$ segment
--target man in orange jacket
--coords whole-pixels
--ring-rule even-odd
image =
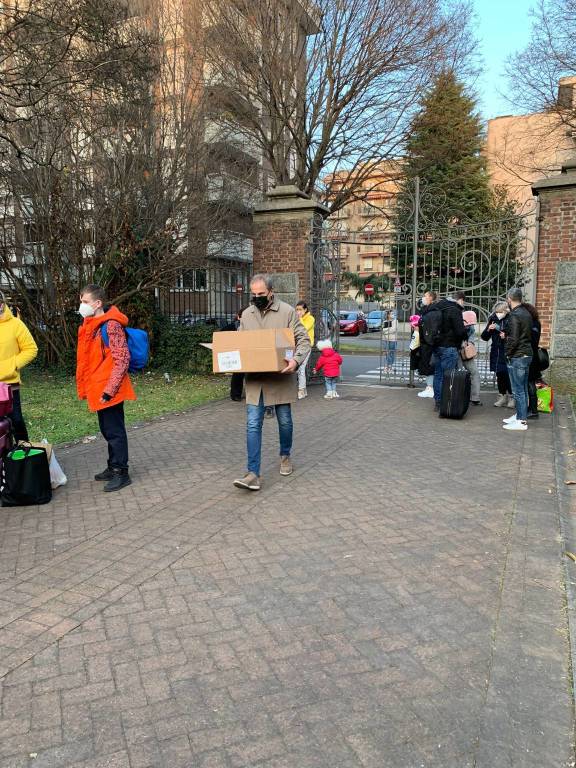
[[[99,286],[90,284],[81,291],[79,313],[85,319],[78,332],[77,370],[76,374],[78,398],[87,400],[90,411],[97,412],[100,430],[108,444],[108,467],[94,476],[96,481],[107,481],[103,489],[107,492],[117,491],[131,483],[128,468],[128,445],[124,415],[124,401],[137,399],[128,374],[130,357],[125,330],[129,319],[115,307],[107,305],[105,290]],[[105,323],[109,345],[104,344],[102,328]]]

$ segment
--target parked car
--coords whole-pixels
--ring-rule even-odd
[[[202,325],[213,326],[215,330],[221,330],[233,320],[233,316],[228,317],[224,316],[212,317],[205,317],[193,315],[184,315],[179,317],[179,323],[188,327],[192,327]]]
[[[382,328],[389,327],[391,322],[389,318],[389,311],[374,310],[369,312],[366,319],[368,332],[382,330]]]
[[[368,329],[365,316],[361,311],[340,311],[339,323],[341,335],[352,335],[357,336],[361,333],[367,333]]]

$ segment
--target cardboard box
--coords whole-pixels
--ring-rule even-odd
[[[231,373],[235,372],[250,373],[281,372],[286,366],[286,361],[293,358],[295,347],[294,334],[290,328],[244,331],[214,332],[212,341],[213,369],[214,373]]]

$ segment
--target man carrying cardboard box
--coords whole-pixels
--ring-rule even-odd
[[[294,308],[274,297],[272,281],[267,275],[258,274],[253,277],[250,285],[251,304],[242,314],[239,331],[290,328],[294,333],[295,349],[292,359],[287,360],[287,366],[279,373],[247,373],[245,379],[247,411],[247,474],[233,483],[237,487],[253,491],[260,490],[260,477],[262,434],[265,406],[275,406],[279,429],[280,449],[280,475],[290,475],[293,470],[291,459],[293,428],[291,404],[297,400],[296,370],[306,359],[311,349],[309,337]]]

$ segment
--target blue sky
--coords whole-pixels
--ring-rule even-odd
[[[504,97],[508,90],[508,84],[504,72],[504,68],[507,57],[526,45],[530,37],[531,21],[528,10],[535,4],[530,0],[474,0],[475,10],[478,24],[476,32],[480,40],[480,49],[483,59],[482,73],[476,85],[476,89],[480,98],[479,105],[483,116],[487,119],[501,115],[518,113],[518,109],[509,104]]]

